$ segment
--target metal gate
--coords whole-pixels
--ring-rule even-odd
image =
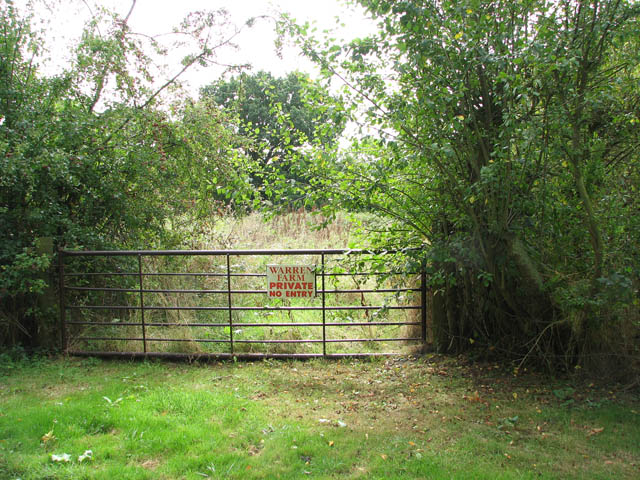
[[[90,251],[59,250],[60,311],[62,350],[71,355],[91,356],[191,358],[271,358],[358,357],[395,354],[407,346],[427,342],[427,304],[426,276],[423,269],[390,269],[372,251],[339,249],[304,250]],[[314,295],[309,298],[273,298],[267,296],[265,261],[312,265],[316,281]],[[400,255],[400,252],[384,252],[388,255]]]

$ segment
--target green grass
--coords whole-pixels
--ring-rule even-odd
[[[60,479],[345,478],[445,478],[527,479],[532,478],[636,478],[640,472],[640,404],[637,396],[591,385],[569,384],[529,374],[518,378],[492,365],[467,366],[462,359],[433,358],[335,362],[328,361],[185,364],[153,362],[118,362],[71,358],[12,363],[5,355],[0,371],[0,479]],[[70,463],[55,463],[50,455],[71,454]],[[77,458],[89,449],[94,459],[80,463]],[[54,438],[42,438],[52,430]]]

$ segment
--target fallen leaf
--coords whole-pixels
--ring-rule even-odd
[[[46,445],[49,442],[56,440],[56,438],[54,434],[53,433],[53,429],[51,429],[51,430],[42,436],[41,439],[42,443]]]
[[[260,453],[260,449],[256,446],[254,445],[250,445],[248,449],[248,454],[251,456],[255,456],[259,454]]]
[[[603,432],[604,428],[605,427],[599,427],[591,429],[587,436],[591,436],[599,434]]]
[[[473,395],[471,396],[465,398],[467,398],[469,402],[475,403],[479,403],[483,401],[479,395],[478,391],[475,391]]]
[[[388,456],[386,454],[382,454],[380,455],[383,460],[387,460]]]
[[[140,465],[144,468],[150,470],[154,470],[160,465],[160,461],[156,459],[150,459],[145,461]]]

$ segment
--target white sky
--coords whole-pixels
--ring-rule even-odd
[[[315,24],[319,30],[339,28],[337,37],[348,39],[364,36],[375,29],[374,23],[366,19],[363,10],[348,5],[342,0],[137,0],[136,7],[128,23],[133,31],[150,35],[170,32],[190,11],[227,8],[235,24],[242,25],[248,18],[263,15],[276,16],[278,11],[287,11],[299,22],[308,21]],[[282,60],[275,55],[273,21],[261,20],[249,29],[245,29],[237,41],[240,48],[237,52],[230,52],[220,59],[232,63],[251,63],[254,71],[267,70],[279,77],[293,70],[306,71],[313,76],[316,70],[311,63],[298,55],[294,48],[285,48]],[[121,16],[125,16],[131,6],[132,0],[61,0],[59,8],[55,6],[55,0],[44,0],[51,8],[39,13],[52,19],[49,29],[50,41],[56,46],[50,53],[53,58],[49,70],[69,59],[69,48],[80,36],[84,23],[91,18],[91,10],[101,5],[117,11]],[[199,88],[210,83],[219,77],[221,69],[191,70],[182,78],[191,94],[196,96]],[[174,72],[180,69],[178,54],[169,70]],[[17,0],[18,7],[22,1]]]

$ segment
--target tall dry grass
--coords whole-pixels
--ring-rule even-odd
[[[343,248],[354,244],[354,227],[345,214],[328,223],[320,216],[300,209],[266,220],[258,213],[242,217],[230,215],[203,223],[189,241],[189,248],[199,250],[267,250]],[[145,310],[145,322],[161,324],[147,327],[148,348],[154,351],[193,353],[214,353],[227,351],[229,345],[215,341],[228,339],[231,333],[226,293],[207,294],[176,292],[145,292],[145,306],[170,307],[218,307],[222,310]],[[298,324],[322,322],[322,314],[318,311],[236,311],[232,313],[233,324],[248,323],[283,323],[292,325],[284,327],[233,327],[234,340],[285,340],[300,341],[322,338],[320,327],[304,326]],[[226,273],[226,256],[143,257],[144,273],[177,272]],[[152,276],[144,276],[144,288],[150,290],[226,290],[226,276]],[[345,327],[327,327],[328,338],[363,338],[420,337],[418,330],[397,326],[354,325]],[[320,258],[305,256],[248,256],[231,256],[233,273],[264,273],[267,264],[320,264]],[[354,311],[326,311],[327,322],[415,321],[419,316],[412,311],[380,310],[371,309]],[[368,306],[405,303],[418,304],[420,296],[410,295],[400,299],[375,293],[345,293],[328,295],[327,304]],[[318,353],[323,350],[320,343],[236,343],[234,351],[242,352],[289,353]],[[321,306],[320,298],[273,300],[262,294],[233,294],[233,306]],[[373,288],[377,285],[375,277],[340,276],[326,278],[326,290],[341,289]],[[331,344],[332,351],[395,351],[405,346],[394,342]],[[265,290],[264,277],[232,277],[232,290]],[[140,351],[140,342],[122,341],[106,341],[93,346],[113,350]],[[140,336],[139,327],[110,327],[101,329],[106,337],[115,328],[121,336]],[[128,322],[140,322],[139,312],[129,313]],[[225,326],[205,327],[193,325],[200,323],[217,323]],[[329,258],[327,266],[336,265],[339,259]],[[400,281],[397,277],[388,281],[387,288]],[[408,287],[416,280],[407,277]]]

